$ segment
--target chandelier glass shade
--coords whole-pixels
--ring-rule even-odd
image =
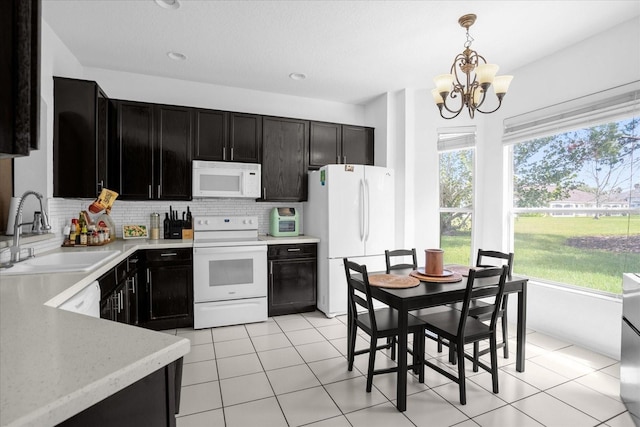
[[[449,74],[442,74],[435,77],[434,81],[436,88],[432,90],[432,95],[442,117],[446,119],[452,119],[456,117],[466,108],[473,119],[476,111],[485,114],[492,113],[498,110],[513,78],[511,75],[496,76],[499,66],[487,63],[485,58],[470,48],[473,39],[469,34],[469,27],[475,23],[476,14],[468,14],[461,17],[458,21],[461,26],[466,29],[467,40],[464,45],[464,51],[456,56],[451,67]],[[492,85],[499,104],[495,108],[487,110],[484,106],[488,90]]]

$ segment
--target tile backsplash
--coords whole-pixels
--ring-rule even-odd
[[[300,212],[301,224],[301,231],[303,231],[302,212],[302,203],[262,202],[246,199],[195,199],[191,201],[159,201],[137,202],[116,200],[111,211],[111,217],[116,225],[116,236],[122,238],[122,225],[133,224],[149,226],[150,214],[156,212],[160,214],[161,220],[161,228],[160,235],[163,236],[162,221],[169,210],[169,206],[180,214],[189,207],[193,216],[211,215],[216,216],[228,215],[239,216],[257,216],[259,221],[259,234],[267,234],[269,229],[269,217],[271,209],[275,207],[294,207]],[[49,216],[54,232],[61,234],[65,225],[70,223],[71,218],[77,218],[80,211],[87,210],[93,199],[73,199],[49,198],[48,203]]]

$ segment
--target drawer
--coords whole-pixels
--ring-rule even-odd
[[[317,244],[313,243],[308,243],[304,244],[288,244],[268,245],[268,259],[289,258],[315,258],[317,255]]]
[[[101,300],[108,296],[116,287],[118,282],[116,280],[116,270],[117,269],[113,268],[98,279],[99,284],[101,292]]]
[[[192,261],[192,248],[181,248],[179,249],[162,249],[146,250],[146,259],[148,263],[157,262]]]
[[[120,283],[122,281],[127,278],[128,272],[128,267],[127,260],[124,260],[121,262],[114,268],[115,272],[116,283]]]

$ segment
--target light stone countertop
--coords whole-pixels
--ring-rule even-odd
[[[52,426],[76,414],[185,355],[190,351],[190,341],[186,339],[129,325],[69,312],[55,308],[84,288],[138,249],[152,249],[192,247],[192,240],[120,240],[104,246],[92,248],[60,248],[50,252],[73,250],[78,251],[120,250],[121,254],[89,273],[68,273],[0,276],[0,426]]]
[[[277,244],[294,244],[315,243],[319,243],[320,239],[312,236],[304,235],[295,236],[289,237],[277,237],[269,235],[259,235],[259,240],[266,241],[268,245]]]

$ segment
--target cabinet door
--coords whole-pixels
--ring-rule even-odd
[[[230,152],[225,159],[237,162],[256,163],[260,163],[260,155],[262,128],[262,117],[258,115],[239,113],[229,113],[229,126]]]
[[[54,77],[54,134],[53,138],[54,150],[53,157],[54,197],[72,197],[93,198],[97,196],[100,180],[104,181],[106,177],[106,123],[107,101],[95,82]]]
[[[158,106],[155,118],[157,122],[157,134],[155,151],[157,155],[156,171],[157,175],[157,184],[153,190],[155,198],[166,200],[191,200],[191,178],[192,174],[191,167],[192,137],[192,112],[189,108],[165,106]]]
[[[365,127],[346,125],[342,125],[342,163],[353,164],[374,165],[374,129]]]
[[[317,264],[316,259],[302,258],[304,259],[276,260],[269,261],[269,316],[294,313],[314,310],[316,306],[316,268]]]
[[[153,171],[153,105],[126,101],[118,101],[117,106],[117,133],[115,141],[115,149],[111,151],[115,159],[109,163],[113,168],[113,172],[109,175],[114,177],[114,186],[119,194],[119,199],[130,200],[148,200],[153,197],[152,190],[154,186]]]
[[[309,121],[279,118],[271,118],[263,117],[263,146],[262,169],[263,200],[274,201],[301,201],[306,200],[307,187],[306,183],[308,135]]]
[[[226,160],[231,155],[226,151],[230,151],[227,146],[228,136],[228,113],[223,111],[207,110],[194,110],[195,120],[195,130],[196,132],[194,144],[194,159],[198,160],[221,161]]]
[[[193,326],[192,267],[167,263],[168,265],[148,267],[148,306],[149,327],[160,329],[174,327]]]
[[[309,154],[309,169],[317,169],[325,165],[341,163],[341,155],[340,150],[342,138],[341,129],[341,125],[332,123],[310,122],[310,129]]]
[[[102,90],[98,86],[97,91],[96,124],[96,129],[97,133],[96,138],[96,161],[97,165],[96,170],[96,181],[97,192],[95,198],[101,192],[103,188],[108,187],[107,176],[108,178],[108,136],[109,100]]]

